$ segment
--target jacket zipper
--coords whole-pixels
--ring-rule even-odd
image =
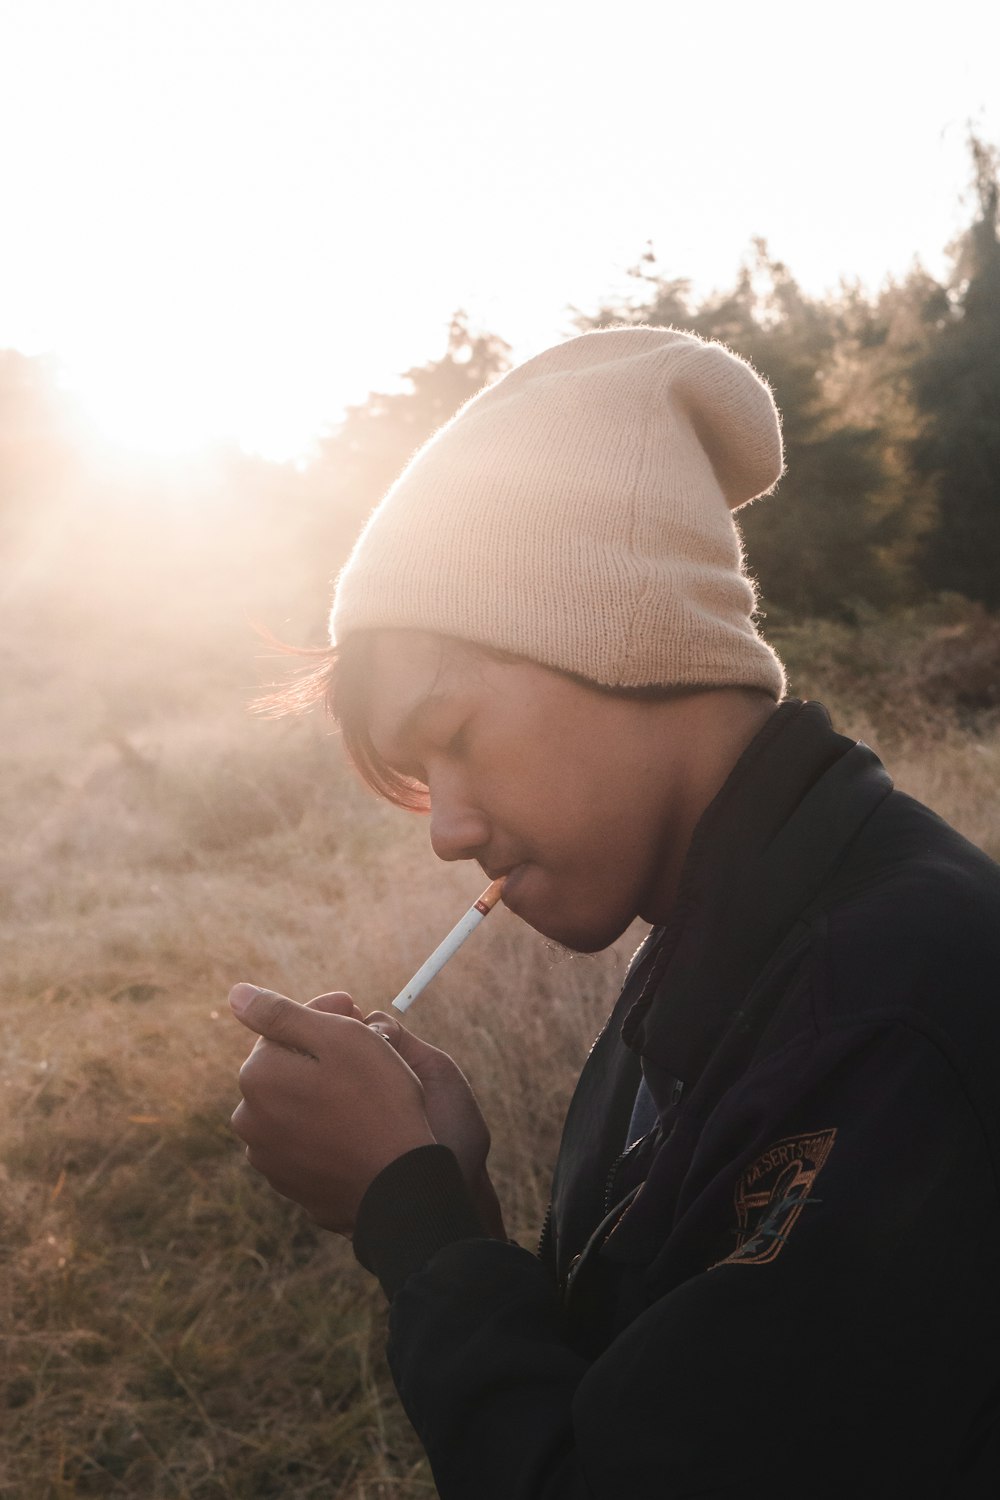
[[[584,1259],[598,1244],[602,1244],[632,1203],[643,1185],[639,1183],[618,1203],[614,1202],[614,1186],[617,1175],[627,1157],[648,1139],[651,1130],[623,1150],[613,1163],[607,1175],[604,1191],[604,1218],[591,1234],[581,1250],[574,1256],[567,1269],[562,1288],[563,1305],[567,1304],[579,1269]],[[680,1100],[684,1086],[680,1080],[675,1080],[671,1092],[670,1109],[675,1112]],[[663,1144],[671,1137],[676,1121],[674,1116],[665,1134]],[[551,1203],[545,1221],[547,1228],[551,1212]],[[609,1223],[613,1215],[615,1222]]]

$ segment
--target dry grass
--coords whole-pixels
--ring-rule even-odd
[[[234,980],[248,977],[304,998],[333,985],[351,987],[362,1006],[383,1003],[478,888],[474,872],[434,864],[420,822],[379,806],[355,786],[322,724],[251,721],[243,707],[256,676],[249,636],[177,635],[177,617],[127,627],[33,594],[9,614],[2,659],[8,699],[19,705],[3,735],[0,876],[5,1049],[0,1064],[0,1311],[3,1320],[1,1496],[37,1500],[93,1495],[182,1500],[330,1497],[412,1500],[434,1494],[420,1451],[393,1397],[381,1354],[383,1305],[343,1244],[319,1232],[246,1170],[227,1123],[246,1037],[225,1018],[223,998]],[[530,1245],[539,1224],[562,1111],[577,1070],[608,1005],[631,944],[596,959],[565,959],[502,912],[443,977],[418,1018],[427,1035],[461,1057],[494,1128],[496,1173],[512,1231]],[[1000,854],[1000,750],[990,717],[926,699],[920,661],[956,624],[954,605],[942,617],[778,631],[797,688],[828,697],[839,721],[883,749],[898,779],[995,854]]]
[[[247,1037],[229,1019],[224,996],[244,976],[300,996],[347,984],[364,1007],[383,1003],[480,887],[472,871],[439,867],[426,849],[424,824],[379,805],[355,784],[322,722],[261,723],[245,710],[257,673],[249,631],[235,648],[168,644],[161,628],[142,623],[110,642],[100,622],[55,608],[8,631],[2,666],[17,711],[4,730],[0,954],[6,1046],[0,1064],[0,1248],[3,1337],[0,1496],[39,1500],[88,1495],[159,1497],[420,1497],[434,1494],[420,1451],[392,1395],[382,1356],[383,1300],[343,1243],[319,1232],[247,1170],[228,1123]],[[496,1129],[496,1166],[512,1228],[530,1244],[538,1230],[560,1114],[622,958],[561,959],[505,913],[499,913],[439,984],[422,1018],[427,1034],[463,1057]],[[518,1049],[496,1014],[517,1007]],[[540,1062],[529,1073],[521,1063],[523,1046]]]

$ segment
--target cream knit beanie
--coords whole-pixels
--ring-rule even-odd
[[[635,327],[587,333],[552,348],[514,369],[469,401],[416,455],[371,516],[338,580],[330,625],[335,644],[357,631],[384,627],[422,629],[490,646],[611,686],[738,685],[762,688],[780,700],[785,688],[784,668],[753,626],[755,593],[743,569],[741,543],[730,512],[772,489],[783,469],[779,418],[769,389],[748,364],[719,345],[670,329]]]

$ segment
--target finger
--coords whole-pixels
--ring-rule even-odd
[[[315,1055],[299,1047],[281,1044],[260,1037],[239,1070],[238,1082],[245,1101],[253,1101],[255,1108],[275,1109],[275,1099],[298,1097],[304,1084],[303,1061],[312,1063]]]
[[[365,1018],[365,1024],[385,1037],[403,1060],[423,1083],[428,1083],[438,1080],[459,1078],[467,1085],[467,1079],[458,1065],[450,1055],[417,1036],[390,1013],[375,1011]]]
[[[447,1055],[409,1031],[398,1019],[386,1012],[375,1011],[365,1018],[365,1024],[386,1038],[402,1058],[419,1074],[421,1069],[446,1063],[451,1065],[451,1060]]]
[[[233,1112],[230,1119],[230,1125],[233,1132],[243,1143],[246,1149],[246,1154],[248,1161],[253,1151],[260,1146],[262,1139],[266,1145],[267,1137],[266,1131],[262,1134],[260,1122],[255,1112],[243,1099]],[[251,1165],[258,1165],[255,1161]]]
[[[306,1008],[327,1013],[343,1015],[358,1020],[362,1020],[362,1012],[347,992],[328,992],[315,997],[308,1002]]]
[[[250,1030],[278,1045],[316,1057],[316,1049],[318,1017],[304,1006],[282,995],[244,982],[233,987],[229,996],[230,1007],[238,1020]]]
[[[405,1038],[411,1036],[396,1018],[383,1011],[374,1011],[364,1018],[364,1024],[386,1038],[398,1051],[405,1043]]]
[[[230,1122],[231,1127],[236,1135],[246,1142],[248,1138],[247,1133],[249,1127],[248,1112],[245,1102],[241,1100],[232,1114]]]

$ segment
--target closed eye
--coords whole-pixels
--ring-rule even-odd
[[[397,761],[393,761],[393,768],[400,774],[425,786],[429,784],[428,778],[430,763],[439,758],[454,761],[462,759],[470,748],[470,717],[464,716],[453,731],[445,720],[437,724],[430,723],[409,737],[408,753],[401,753]],[[448,717],[454,723],[454,716],[449,713]]]

